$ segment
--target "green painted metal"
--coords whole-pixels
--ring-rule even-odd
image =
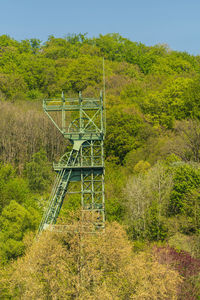
[[[67,200],[67,195],[79,194],[82,208],[82,224],[86,224],[88,219],[92,220],[92,228],[84,228],[88,226],[83,225],[84,229],[89,232],[90,230],[103,229],[105,225],[105,208],[104,185],[104,147],[103,147],[105,132],[105,116],[102,92],[99,99],[87,98],[83,98],[80,92],[79,97],[71,99],[65,98],[63,93],[61,99],[51,99],[43,101],[43,108],[45,112],[64,137],[68,139],[72,145],[72,150],[64,154],[58,162],[53,164],[54,169],[57,174],[47,208],[44,214],[39,227],[39,232],[47,228],[59,229],[61,232],[61,225],[55,225],[64,201]],[[78,190],[77,189],[77,183],[80,183]],[[73,184],[76,188],[74,191]],[[66,231],[66,226],[63,227]]]

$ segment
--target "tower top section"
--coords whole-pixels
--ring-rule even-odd
[[[103,98],[102,92],[101,91],[99,99],[89,98],[83,98],[80,91],[78,98],[65,98],[63,92],[60,99],[45,99],[43,102],[43,108],[45,112],[64,137],[72,141],[81,140],[103,140],[105,133],[105,118]]]

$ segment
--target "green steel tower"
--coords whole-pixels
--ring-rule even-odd
[[[61,99],[49,99],[43,101],[43,108],[45,112],[64,137],[70,141],[71,146],[71,150],[63,155],[57,164],[52,165],[57,174],[52,190],[47,208],[44,214],[39,227],[39,232],[47,229],[60,231],[67,230],[67,226],[59,225],[55,225],[63,203],[71,194],[75,194],[79,195],[81,203],[82,226],[82,230],[87,231],[92,231],[104,229],[105,223],[105,209],[104,186],[104,147],[103,147],[105,132],[105,113],[102,92],[99,99],[85,98],[80,93],[78,98],[65,98],[63,93]]]

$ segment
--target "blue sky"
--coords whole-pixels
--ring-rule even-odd
[[[53,34],[57,37],[63,37],[70,33],[88,33],[89,38],[103,34],[116,32],[133,41],[141,42],[147,45],[154,45],[160,43],[168,44],[171,49],[182,51],[186,51],[192,54],[200,54],[200,0],[114,0],[96,0],[34,0],[0,0],[0,34],[7,34],[18,40],[29,38],[38,38],[43,41],[47,40],[48,36]]]

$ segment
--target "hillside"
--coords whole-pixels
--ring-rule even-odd
[[[200,256],[199,242],[200,234],[200,56],[192,56],[185,52],[174,51],[163,45],[148,47],[141,43],[133,42],[117,34],[110,34],[89,39],[84,33],[60,38],[51,36],[43,43],[37,39],[17,41],[5,35],[0,36],[0,243],[0,298],[5,299],[37,299],[39,294],[43,299],[84,299],[169,299],[196,299],[199,294]],[[106,215],[108,232],[102,246],[98,236],[85,239],[85,279],[82,289],[78,284],[81,271],[76,268],[80,258],[78,251],[80,243],[76,235],[68,236],[44,235],[39,242],[34,242],[34,237],[50,192],[54,176],[51,166],[66,150],[68,146],[62,136],[44,114],[42,108],[42,99],[47,98],[60,97],[62,91],[69,97],[77,96],[80,90],[84,97],[98,97],[103,85],[102,57],[105,59],[107,128],[105,142],[106,176]],[[79,212],[80,205],[75,197],[70,197],[63,207],[61,218],[67,221]],[[89,255],[93,251],[97,254],[98,258]],[[112,260],[107,253],[111,256],[116,251],[116,256]],[[141,278],[133,278],[137,271]],[[65,252],[75,256],[73,260]],[[60,289],[64,298],[57,294]],[[56,273],[60,275],[55,284]],[[120,252],[120,243],[125,246]],[[151,277],[157,282],[157,289]],[[50,246],[47,251],[46,240]],[[109,234],[114,238],[109,240]],[[53,251],[58,247],[59,251]]]

